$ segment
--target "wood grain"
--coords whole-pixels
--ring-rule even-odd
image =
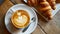
[[[55,18],[54,19],[56,23],[56,24],[60,29],[60,9],[59,12],[54,16]]]
[[[38,24],[36,30],[31,34],[45,34],[43,30],[41,29],[39,25]]]
[[[4,2],[0,7],[0,32],[1,30],[0,34],[10,34],[7,30],[5,26],[4,17],[5,19],[4,15],[5,17],[5,14],[9,8],[13,5],[9,0],[5,0]]]
[[[39,23],[44,30],[47,34],[60,34],[60,28],[57,26],[55,21],[53,20],[49,21],[48,23],[40,21]]]

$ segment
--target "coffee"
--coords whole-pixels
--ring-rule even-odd
[[[17,28],[23,28],[27,26],[28,26],[28,25],[30,21],[30,17],[28,12],[24,10],[16,10],[18,11],[14,12],[11,18],[12,24]]]

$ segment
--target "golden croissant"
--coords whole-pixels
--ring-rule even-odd
[[[45,16],[46,18],[51,19],[52,19],[53,15],[52,17],[52,9],[53,9],[57,8],[55,6],[55,0],[28,0],[27,3],[29,6],[32,6],[36,8],[38,12],[39,12]]]

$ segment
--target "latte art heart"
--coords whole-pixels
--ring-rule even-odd
[[[19,23],[24,23],[25,22],[26,24],[27,20],[27,17],[24,15],[20,16],[15,20]]]

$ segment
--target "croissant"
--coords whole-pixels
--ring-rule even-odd
[[[27,3],[29,6],[33,6],[33,7],[38,5],[38,2],[40,1],[36,0],[28,0]]]
[[[56,5],[55,7],[56,4],[55,1],[57,0],[47,0],[49,3],[52,9],[55,10],[56,9]]]
[[[45,0],[42,1],[42,0],[39,2],[39,7],[36,8],[37,10],[47,18],[50,19],[52,19],[52,9],[48,2]]]
[[[52,19],[52,9],[55,9],[55,2],[54,4],[55,1],[50,0],[52,1],[46,0],[48,1],[44,0],[29,0],[27,1],[29,6],[32,6],[36,8],[38,12],[39,12],[45,16],[46,18],[51,19]],[[49,2],[49,3],[48,4],[48,2]],[[51,3],[52,3],[52,4],[51,5]]]

